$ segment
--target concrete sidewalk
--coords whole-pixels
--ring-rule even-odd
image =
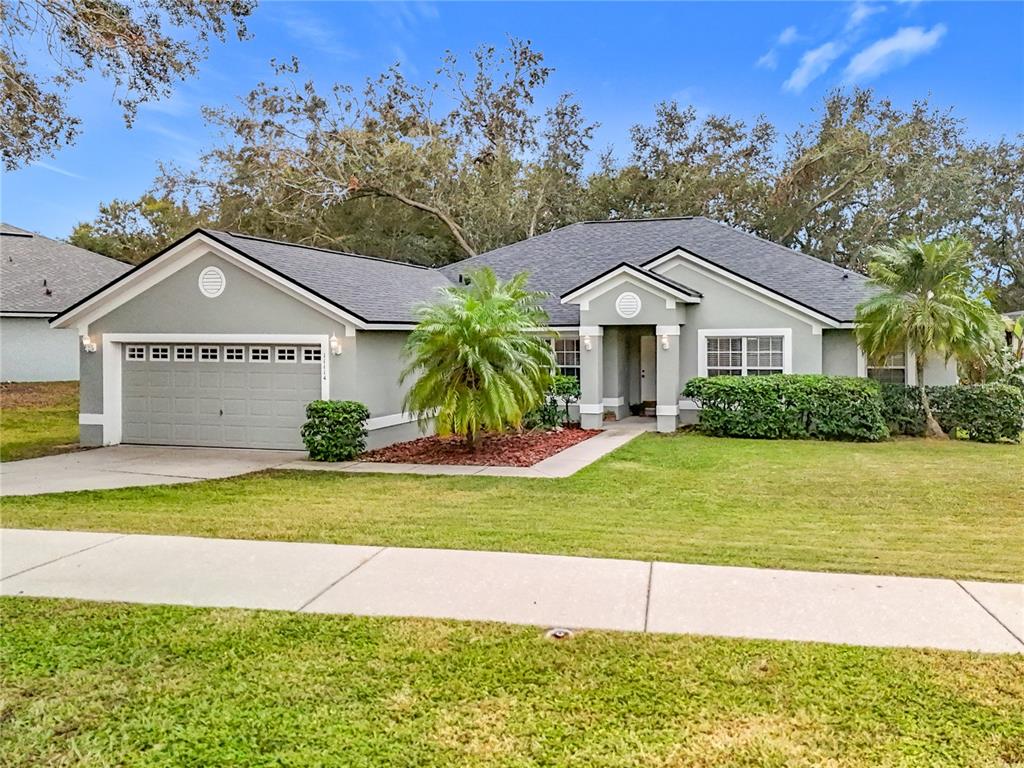
[[[0,594],[150,603],[271,609],[310,612],[484,620],[531,625],[811,641],[877,646],[904,646],[1004,653],[1024,653],[1024,586],[935,579],[803,572],[509,553],[229,540],[185,537],[0,529]]]

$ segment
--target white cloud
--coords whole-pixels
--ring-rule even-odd
[[[851,82],[869,79],[878,76],[891,69],[905,65],[915,58],[935,48],[947,31],[946,25],[939,23],[927,31],[922,27],[908,27],[899,29],[894,35],[877,41],[853,57],[847,66],[844,73],[846,80]]]
[[[56,174],[76,179],[85,180],[86,177],[51,164],[40,161],[33,161],[31,165]]]
[[[756,61],[755,66],[758,68],[773,70],[777,68],[778,64],[778,58],[775,50],[771,49]]]
[[[358,53],[342,43],[340,39],[340,33],[327,25],[322,17],[306,13],[287,6],[287,10],[280,18],[289,36],[310,46],[321,53],[330,56],[343,59],[353,59],[358,58]]]
[[[783,85],[784,90],[797,93],[801,92],[814,80],[826,72],[834,61],[843,53],[844,46],[834,41],[830,41],[816,48],[806,51],[802,56],[798,65]]]
[[[798,40],[799,38],[798,32],[796,27],[791,25],[785,28],[779,35],[776,43],[783,46],[788,45]]]
[[[875,4],[871,4],[862,0],[858,0],[854,4],[852,8],[845,27],[846,31],[850,31],[858,27],[871,16],[886,11],[883,6]]]

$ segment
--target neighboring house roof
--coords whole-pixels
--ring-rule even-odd
[[[592,276],[598,275],[624,261],[639,267],[678,247],[704,260],[840,322],[853,322],[856,305],[874,292],[864,276],[702,217],[667,219],[619,220],[577,223],[443,267],[441,271],[453,279],[468,269],[489,265],[502,279],[524,270],[530,274],[530,287],[553,294],[544,305],[554,326],[578,325],[579,307],[561,304],[559,298]]]
[[[1013,318],[1024,317],[1024,310],[1016,310],[1018,311],[1013,311],[1002,313],[1009,318]]]
[[[417,321],[412,310],[417,304],[435,298],[438,288],[451,285],[451,281],[438,270],[400,262],[214,230],[200,230],[222,243],[343,308],[367,322],[411,323]]]
[[[84,249],[12,226],[5,223],[0,225],[0,314],[22,313],[52,316],[131,269],[129,265]]]

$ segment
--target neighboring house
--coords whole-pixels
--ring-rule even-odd
[[[63,309],[111,281],[128,270],[128,265],[80,248],[5,224],[0,224],[0,381],[51,381],[79,379],[79,344],[75,331],[50,328],[48,321]]]
[[[415,321],[413,306],[435,297],[440,286],[462,283],[471,268],[490,265],[502,278],[527,270],[532,287],[552,294],[545,306],[559,338],[553,342],[559,367],[581,379],[580,415],[585,427],[599,426],[604,415],[627,416],[631,404],[644,404],[657,415],[659,429],[672,430],[695,417],[694,405],[679,398],[684,382],[695,375],[794,373],[846,374],[913,383],[914,365],[910,355],[895,355],[881,368],[869,368],[852,335],[854,308],[872,291],[864,277],[702,218],[578,223],[438,270],[218,231],[198,230],[65,311],[52,324],[77,331],[83,340],[81,436],[84,444],[136,443],[300,448],[298,430],[306,403],[317,398],[355,399],[369,406],[370,447],[415,437],[419,428],[402,409],[401,349]],[[927,379],[937,384],[956,381],[955,365],[928,360]]]

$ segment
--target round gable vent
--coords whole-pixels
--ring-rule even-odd
[[[226,279],[222,270],[217,267],[210,266],[203,269],[200,273],[198,281],[199,288],[202,294],[209,298],[215,298],[222,294],[226,285]]]
[[[616,310],[619,315],[624,318],[632,318],[639,314],[642,305],[640,298],[636,293],[630,292],[624,292],[618,296],[615,305]]]

